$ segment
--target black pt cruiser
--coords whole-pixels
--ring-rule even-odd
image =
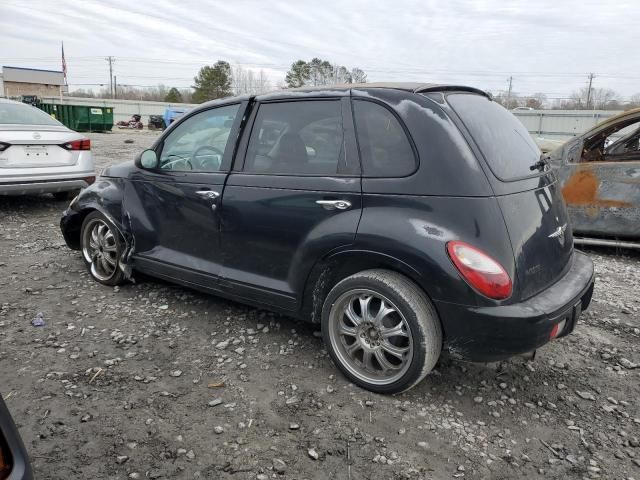
[[[93,278],[109,286],[121,283],[137,271],[208,292],[321,324],[324,341],[336,365],[355,383],[374,392],[393,393],[412,388],[432,370],[444,347],[459,359],[491,361],[531,351],[572,331],[581,312],[589,306],[594,282],[593,262],[573,247],[572,232],[556,178],[521,122],[482,91],[464,86],[400,83],[351,85],[311,89],[286,90],[258,96],[228,98],[206,103],[184,115],[133,161],[111,166],[73,201],[60,222],[68,247],[80,250]]]

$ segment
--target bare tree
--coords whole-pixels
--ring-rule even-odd
[[[525,100],[525,106],[536,109],[543,109],[547,103],[547,97],[544,93],[538,92],[532,95]]]
[[[355,83],[366,83],[367,81],[367,76],[365,72],[359,68],[356,67],[351,70],[351,74],[352,82]]]
[[[241,66],[237,66],[233,68],[232,75],[232,87],[235,95],[250,94],[254,95],[264,93],[271,88],[267,77],[263,70],[256,73],[253,69],[246,69]]]
[[[639,108],[640,106],[640,93],[636,93],[631,96],[628,105],[629,108]]]
[[[610,109],[620,108],[620,96],[614,90],[607,88],[592,88],[590,96],[588,87],[584,87],[579,90],[572,93],[569,100],[562,103],[562,108],[569,109],[603,109],[612,108]],[[589,103],[587,106],[587,99],[589,99]]]

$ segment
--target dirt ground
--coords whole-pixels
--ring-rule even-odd
[[[91,280],[78,253],[66,248],[58,227],[60,213],[67,205],[48,196],[0,199],[0,388],[26,443],[38,479],[140,479],[145,478],[318,479],[571,478],[640,479],[640,254],[607,250],[589,250],[596,264],[597,280],[592,306],[582,317],[574,334],[540,349],[534,362],[516,359],[498,364],[467,364],[446,357],[420,385],[402,396],[378,396],[353,386],[333,367],[314,326],[147,278],[118,288],[105,287]],[[156,137],[147,131],[91,135],[98,171],[106,165],[130,159]],[[46,326],[35,327],[30,323],[41,312]]]

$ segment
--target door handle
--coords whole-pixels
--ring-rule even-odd
[[[217,205],[220,195],[218,192],[210,190],[201,190],[195,192],[198,196],[204,199],[208,200],[212,202],[211,207],[212,211],[217,211]]]
[[[327,210],[336,210],[334,209],[345,210],[351,208],[351,202],[344,200],[317,200],[316,203],[322,207]]]
[[[212,200],[216,200],[218,199],[220,195],[218,192],[210,190],[201,190],[194,193],[200,197],[206,199]]]

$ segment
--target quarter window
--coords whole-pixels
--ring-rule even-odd
[[[215,172],[220,171],[222,161],[232,126],[239,109],[239,105],[230,105],[204,111],[190,117],[175,128],[164,141],[164,145],[160,157],[160,169],[175,171]]]
[[[353,105],[358,141],[364,176],[371,177],[399,177],[406,176],[414,172],[416,168],[416,158],[408,138],[398,119],[386,108],[379,104],[368,101],[354,100]]]
[[[301,175],[334,175],[346,172],[346,158],[341,107],[340,101],[323,100],[321,101],[298,101],[261,104],[257,113],[247,149],[244,171],[254,173]]]

